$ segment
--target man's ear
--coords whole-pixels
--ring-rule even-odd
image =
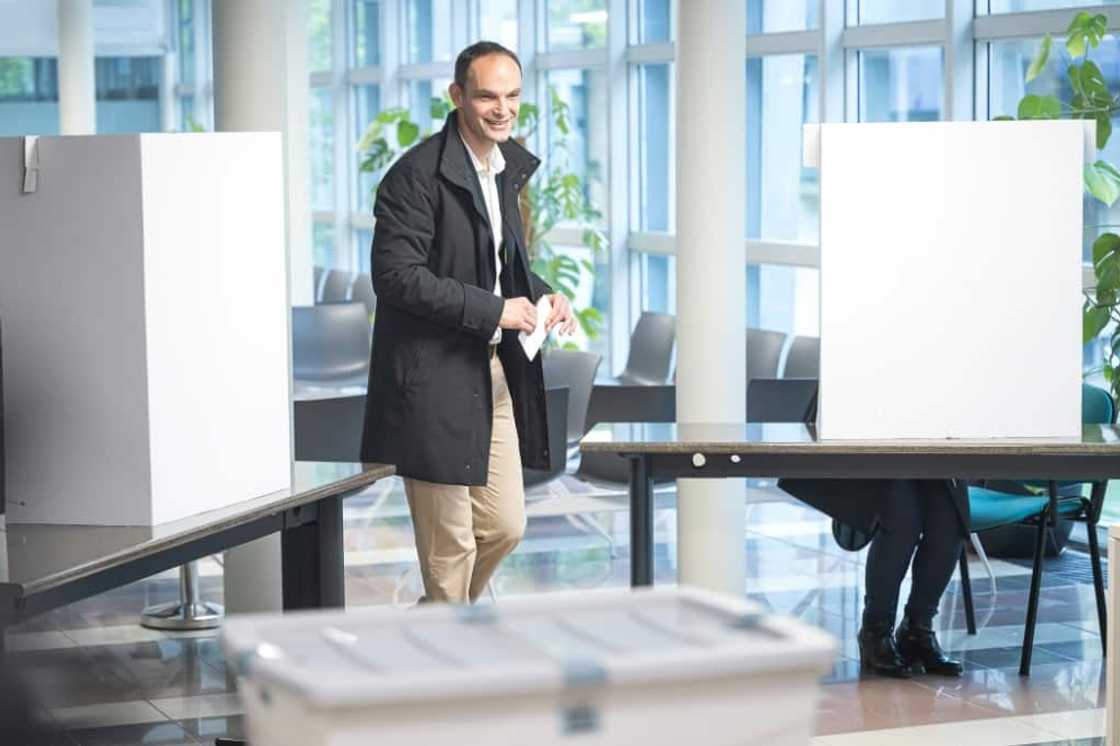
[[[462,108],[463,104],[463,90],[457,83],[452,82],[448,88],[448,92],[454,105],[458,108]]]

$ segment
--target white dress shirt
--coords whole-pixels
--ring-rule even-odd
[[[500,299],[502,295],[500,284],[501,261],[500,252],[503,234],[499,192],[496,177],[504,170],[506,165],[504,157],[496,143],[492,148],[486,163],[480,161],[460,132],[460,137],[468,153],[479,179],[492,233],[495,258],[495,279],[493,291]],[[499,344],[502,336],[502,330],[499,324],[491,338],[490,344]]]

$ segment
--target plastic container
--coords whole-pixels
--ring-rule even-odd
[[[633,744],[643,746],[808,745],[814,726],[819,678],[833,662],[834,642],[825,633],[790,619],[764,616],[750,603],[695,590],[673,588],[548,594],[504,600],[496,607],[433,606],[410,609],[377,608],[228,618],[221,637],[227,659],[236,670],[251,743],[272,746],[422,744],[429,746],[473,744]]]

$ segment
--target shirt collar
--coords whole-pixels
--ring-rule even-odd
[[[490,173],[494,175],[500,174],[505,168],[506,162],[499,146],[496,143],[491,150],[488,160]],[[458,132],[460,138],[476,171],[480,174],[486,173],[483,163],[477,157],[474,152],[466,141],[461,132]]]

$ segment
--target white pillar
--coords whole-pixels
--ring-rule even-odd
[[[297,306],[313,302],[309,186],[309,80],[307,67],[306,0],[214,0],[212,10],[215,131],[280,131],[284,135],[287,237],[290,268],[291,302]]]
[[[742,423],[745,418],[745,339],[746,329],[745,274],[745,117],[745,3],[722,0],[691,0],[679,4],[677,136],[677,419],[686,434],[688,423]],[[745,483],[741,480],[679,480],[678,525],[679,582],[741,595],[745,582]]]
[[[58,0],[58,44],[59,132],[63,135],[87,135],[96,133],[96,110],[94,60],[93,15],[92,0]]]
[[[291,304],[309,304],[312,300],[312,266],[310,238],[308,155],[308,108],[309,88],[306,54],[306,0],[214,0],[212,11],[215,131],[280,131],[283,135],[287,251]],[[226,552],[224,568],[225,606],[227,613],[277,611],[282,608],[280,537],[273,535]]]

